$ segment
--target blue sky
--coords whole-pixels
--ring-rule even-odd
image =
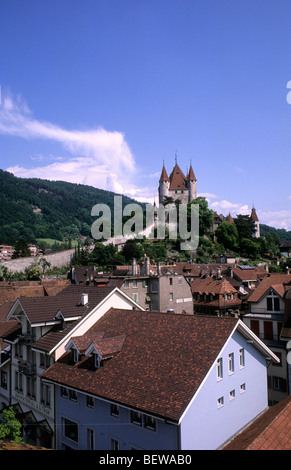
[[[179,166],[185,173],[191,159],[197,179],[198,194],[206,196],[210,207],[222,214],[250,213],[253,204],[262,223],[291,230],[291,187],[290,183],[291,107],[287,99],[291,76],[291,0],[0,0],[0,88],[0,168],[11,171],[17,176],[64,180],[86,184],[130,195],[139,200],[152,202],[157,196],[158,182],[164,160],[169,174],[172,169],[176,152]]]

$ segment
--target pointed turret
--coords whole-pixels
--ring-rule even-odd
[[[159,182],[160,180],[160,182],[165,181],[170,181],[166,170],[164,165],[163,164],[162,172],[160,178]]]
[[[190,161],[190,166],[189,171],[187,177],[187,185],[189,192],[189,197],[188,199],[190,203],[192,200],[197,198],[197,180],[193,170],[191,162]]]
[[[169,178],[166,170],[164,164],[163,165],[162,172],[160,177],[159,184],[159,189],[158,187],[159,195],[159,203],[162,204],[164,200],[164,198],[169,196],[169,190],[170,180]]]
[[[193,170],[191,163],[190,166],[189,172],[187,176],[187,180],[190,181],[197,181],[196,177]]]
[[[258,216],[257,216],[255,208],[253,206],[251,214],[251,218],[255,223],[256,231],[253,235],[253,237],[259,238],[260,236],[260,228]]]

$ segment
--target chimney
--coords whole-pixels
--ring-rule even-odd
[[[132,261],[132,275],[135,276],[137,275],[137,263],[135,258],[133,258]]]
[[[290,267],[288,266],[286,266],[286,274],[289,275],[290,273]]]
[[[149,258],[150,257],[146,256],[144,262],[144,274],[147,276],[149,276]]]
[[[221,271],[219,267],[217,270],[217,279],[221,279]]]
[[[88,303],[88,293],[83,293],[81,296],[81,305],[84,306]]]

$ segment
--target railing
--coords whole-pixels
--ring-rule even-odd
[[[26,344],[31,344],[36,341],[35,340],[34,336],[30,333],[27,333],[19,335],[19,337],[18,337],[20,342],[22,342]]]
[[[23,373],[23,374],[28,376],[35,375],[36,373],[36,365],[31,363],[19,362],[18,364],[18,368],[19,372]]]

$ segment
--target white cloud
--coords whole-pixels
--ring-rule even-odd
[[[7,168],[7,170],[20,177],[35,177],[53,180],[61,180],[91,185],[102,189],[106,189],[125,194],[137,189],[134,182],[137,170],[134,157],[122,133],[115,131],[108,131],[102,128],[83,130],[68,130],[48,122],[42,122],[33,118],[32,113],[21,98],[15,98],[7,94],[3,99],[0,108],[0,133],[13,136],[21,137],[27,140],[37,139],[50,140],[58,143],[70,153],[70,158],[56,158],[54,162],[43,166],[39,165],[29,169],[19,165]],[[44,160],[44,156],[40,155],[38,161]]]
[[[221,213],[226,216],[230,213],[234,216],[238,215],[239,214],[245,215],[249,215],[251,211],[250,210],[247,204],[233,203],[226,200],[222,200],[220,201],[215,201],[211,203],[210,203],[209,207],[213,210],[217,212],[219,214]]]
[[[287,231],[291,230],[291,210],[289,210],[271,211],[273,210],[265,211],[262,210],[257,212],[257,213],[260,223],[268,225],[277,228],[283,228],[287,230]]]

